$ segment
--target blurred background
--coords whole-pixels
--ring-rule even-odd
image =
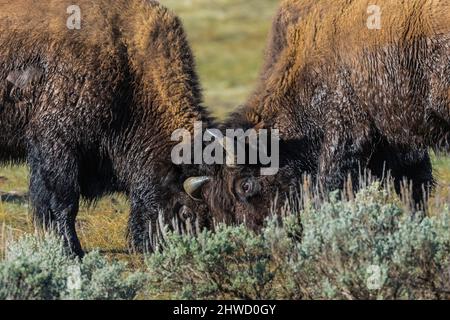
[[[190,42],[195,54],[198,70],[203,88],[205,105],[218,117],[223,117],[237,106],[243,103],[255,84],[262,61],[267,37],[279,0],[160,0],[160,2],[174,11],[181,17]]]

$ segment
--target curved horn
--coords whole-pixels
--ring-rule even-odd
[[[186,180],[183,184],[184,189],[187,194],[194,200],[197,201],[201,201],[201,199],[200,199],[195,196],[196,194],[200,189],[203,185],[211,180],[211,178],[207,176],[202,176],[198,177],[191,177]]]

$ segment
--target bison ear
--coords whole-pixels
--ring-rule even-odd
[[[186,180],[183,185],[185,191],[193,200],[198,201],[202,201],[200,194],[201,189],[203,185],[204,185],[211,180],[211,178],[207,176],[201,176],[199,177],[191,177]]]
[[[23,89],[39,80],[43,74],[42,69],[34,67],[29,67],[24,70],[17,71],[17,70],[13,71],[9,73],[6,80],[10,83],[15,87],[22,89]]]

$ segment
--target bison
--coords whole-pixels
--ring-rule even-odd
[[[201,121],[207,125],[212,121],[202,104],[201,93],[191,50],[179,19],[156,1],[146,0],[79,0],[75,9],[69,0],[34,1],[30,0],[13,0],[0,3],[0,159],[4,162],[18,162],[26,160],[30,167],[30,196],[34,219],[39,226],[53,228],[62,236],[73,253],[82,256],[83,252],[76,233],[75,222],[81,197],[91,200],[113,192],[123,192],[130,197],[131,211],[128,226],[129,247],[137,251],[147,250],[150,242],[150,229],[155,222],[160,210],[176,210],[186,219],[195,210],[204,210],[201,204],[196,204],[183,192],[182,185],[184,180],[196,172],[194,167],[173,165],[170,156],[170,151],[175,142],[171,142],[171,132],[180,128],[192,130],[194,122]],[[80,19],[78,27],[73,25],[76,12]]]
[[[362,170],[369,169],[380,178],[389,170],[398,190],[404,178],[412,181],[413,195],[416,202],[423,200],[424,190],[434,184],[428,147],[448,151],[450,139],[450,3],[446,0],[377,1],[357,0],[320,1],[314,0],[286,0],[282,4],[275,18],[265,60],[258,87],[243,107],[229,118],[225,125],[246,128],[278,128],[281,136],[280,153],[281,169],[276,177],[259,177],[257,168],[250,166],[240,166],[236,168],[216,167],[197,185],[213,215],[229,222],[244,222],[256,229],[261,226],[270,209],[270,202],[276,194],[286,195],[305,173],[314,175],[327,190],[341,188],[349,175],[356,186]]]

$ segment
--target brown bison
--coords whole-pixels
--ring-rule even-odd
[[[283,196],[305,173],[318,174],[318,180],[328,189],[341,188],[345,179],[350,175],[356,185],[361,172],[367,168],[380,177],[389,170],[399,188],[402,178],[411,179],[415,201],[423,200],[423,190],[433,184],[432,170],[427,148],[447,149],[450,141],[450,2],[446,0],[371,1],[365,0],[288,0],[283,2],[274,22],[259,86],[244,107],[230,117],[226,125],[247,128],[278,128],[281,136],[280,154],[281,168],[276,177],[261,177],[251,165],[234,168],[215,168],[204,182],[201,191],[214,216],[230,222],[247,222],[252,228],[260,227],[268,213],[271,200],[278,191]]]
[[[182,189],[182,182],[194,172],[192,167],[173,166],[170,156],[172,131],[181,128],[192,130],[195,121],[211,122],[201,104],[201,95],[192,54],[179,19],[155,1],[129,0],[79,0],[75,9],[69,0],[12,0],[0,3],[0,152],[1,161],[17,162],[26,158],[31,169],[30,196],[35,221],[41,226],[54,227],[66,240],[72,252],[82,256],[82,249],[75,230],[75,222],[80,198],[93,199],[112,192],[125,192],[131,200],[131,210],[128,228],[128,235],[131,248],[140,251],[147,249],[150,235],[149,228],[154,224],[160,210],[177,210],[184,217],[192,213],[189,209],[201,210],[201,205],[194,204]]]

